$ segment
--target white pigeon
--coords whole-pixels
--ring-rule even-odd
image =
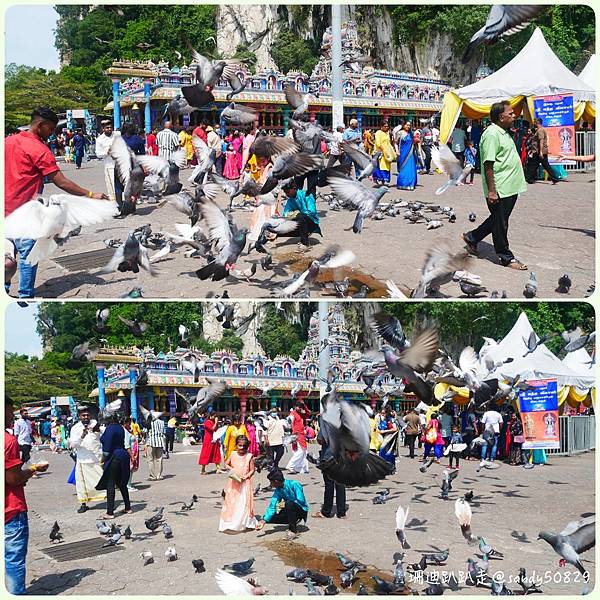
[[[66,238],[70,232],[78,227],[98,224],[112,217],[115,211],[115,203],[108,201],[96,200],[65,194],[56,194],[46,198],[41,198],[27,202],[18,208],[5,218],[4,234],[7,239],[35,239],[36,243],[25,261],[33,265],[51,256]]]
[[[406,524],[409,511],[409,507],[408,505],[405,511],[402,506],[399,506],[396,513],[396,534],[398,539],[401,543],[404,549],[410,548],[410,544],[407,542],[404,531]]]
[[[177,552],[175,547],[168,547],[166,551],[165,552],[165,557],[166,555],[168,561],[173,561],[177,560],[178,557]]]
[[[217,431],[214,431],[212,439],[213,443],[216,442],[220,441],[220,440],[225,433],[228,427],[229,426],[225,425],[215,430]]]
[[[252,585],[252,583],[229,573],[221,569],[218,569],[215,575],[215,581],[225,596],[243,596],[264,595],[268,591],[258,586]]]
[[[444,144],[440,144],[439,149],[433,146],[431,152],[433,161],[439,169],[448,175],[448,181],[436,190],[436,195],[440,195],[448,188],[453,185],[455,186],[460,184],[474,167],[468,163],[463,169],[459,162],[448,146]]]

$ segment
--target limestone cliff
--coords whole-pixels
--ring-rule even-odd
[[[357,23],[360,42],[366,55],[372,58],[375,67],[410,73],[416,73],[444,79],[454,83],[465,83],[473,80],[477,64],[463,65],[453,51],[450,37],[443,33],[432,32],[426,42],[399,44],[395,39],[393,23],[390,13],[385,7],[372,5],[342,6],[342,21],[353,20]],[[245,44],[257,55],[257,69],[276,67],[270,53],[271,45],[283,27],[291,29],[304,39],[311,39],[320,43],[325,30],[331,23],[330,6],[289,6],[272,5],[220,5],[215,18],[218,34],[217,49],[223,56],[232,56],[239,44]]]

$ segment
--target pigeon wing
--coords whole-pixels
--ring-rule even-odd
[[[405,511],[402,506],[399,506],[396,513],[396,530],[402,530],[405,528],[409,511],[408,505]]]
[[[212,243],[219,254],[231,243],[231,231],[229,223],[226,217],[217,205],[213,201],[205,199],[200,204],[200,208],[202,219],[208,230],[208,240]]]
[[[363,170],[370,165],[372,158],[367,154],[361,150],[354,146],[348,143],[342,142],[340,144],[340,148],[353,162],[359,169]]]
[[[224,595],[235,596],[253,596],[253,586],[241,578],[231,574],[221,569],[218,569],[215,575],[215,579],[217,584],[223,593]]]
[[[302,106],[304,102],[303,98],[303,94],[297,91],[292,85],[287,85],[283,87],[286,100],[292,108],[296,109]]]
[[[411,341],[411,346],[401,353],[400,360],[402,363],[416,371],[428,371],[433,363],[438,349],[438,335],[437,330],[433,328],[429,328],[418,335],[415,339]]]
[[[595,546],[595,515],[576,521],[570,522],[561,533],[561,535],[568,537],[571,544],[577,553],[580,554]]]

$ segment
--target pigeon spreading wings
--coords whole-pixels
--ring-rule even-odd
[[[475,48],[481,44],[490,45],[498,41],[499,37],[511,35],[526,27],[533,18],[537,16],[544,7],[541,5],[493,5],[490,10],[488,17],[484,26],[473,35],[462,58],[463,63],[468,62],[473,56]]]
[[[367,188],[359,182],[334,172],[328,175],[327,180],[331,187],[333,192],[342,202],[351,204],[358,209],[356,217],[353,226],[354,233],[361,233],[364,220],[373,214],[384,194],[389,191],[387,187],[383,186],[373,191]]]
[[[296,119],[305,113],[308,109],[309,94],[304,94],[296,90],[293,86],[288,84],[284,86],[284,92],[286,100],[290,106],[294,109],[293,118]]]
[[[252,125],[258,118],[258,113],[252,108],[240,104],[236,104],[232,102],[221,112],[221,117],[227,125],[242,126]]]
[[[229,573],[221,569],[218,569],[215,575],[216,582],[224,595],[233,596],[244,596],[263,595],[268,591],[252,583],[251,584],[251,579],[248,581]]]
[[[442,144],[437,148],[432,146],[431,153],[432,159],[438,168],[448,176],[448,181],[436,190],[436,195],[440,195],[449,187],[461,183],[472,169],[472,165],[466,165],[463,169],[458,160],[446,144]]]
[[[437,291],[440,286],[451,281],[455,272],[459,270],[464,270],[468,256],[464,252],[453,254],[448,249],[439,247],[434,247],[427,252],[423,266],[421,279],[418,285],[412,294],[412,298],[424,298],[432,291]]]
[[[94,200],[66,194],[57,194],[41,201],[32,200],[22,205],[5,218],[4,233],[6,239],[35,239],[36,243],[25,261],[31,264],[35,264],[52,255],[59,246],[59,238],[68,236],[69,232],[81,226],[87,226],[100,223],[112,217],[115,212],[115,206],[113,202]]]
[[[403,351],[407,344],[407,340],[400,322],[397,318],[382,311],[381,311],[371,316],[371,326],[385,341],[398,350]]]
[[[285,156],[297,153],[300,149],[300,146],[294,141],[287,138],[283,138],[267,135],[257,135],[250,149],[250,154],[254,154],[258,157],[267,158],[274,156]]]
[[[188,411],[191,416],[195,414],[201,413],[217,399],[221,396],[226,389],[226,384],[220,381],[212,382],[206,387],[199,390],[194,403],[189,409]]]

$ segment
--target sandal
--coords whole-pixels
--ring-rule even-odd
[[[529,270],[527,266],[516,259],[513,259],[508,263],[504,265],[505,267],[516,270],[524,271]]]
[[[467,238],[467,233],[461,233],[461,238],[466,245],[467,252],[472,255],[474,256],[478,256],[477,246],[478,245],[473,242],[469,241],[468,236]]]
[[[115,516],[113,515],[105,514],[107,515],[103,515],[102,519],[105,520],[111,520],[115,519]]]

